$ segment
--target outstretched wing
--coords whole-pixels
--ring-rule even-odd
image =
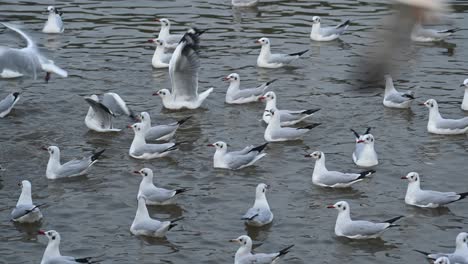
[[[105,93],[103,96],[102,100],[102,104],[112,111],[112,113],[117,114],[124,114],[130,117],[131,113],[131,112],[124,101],[123,100],[118,94],[114,93]]]

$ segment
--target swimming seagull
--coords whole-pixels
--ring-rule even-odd
[[[214,168],[219,168],[235,170],[244,168],[253,165],[257,161],[264,157],[267,154],[262,152],[268,143],[255,147],[252,145],[246,147],[242,150],[239,151],[227,152],[227,144],[221,140],[217,142],[207,146],[215,147],[216,151],[213,157],[213,164]]]
[[[134,171],[134,173],[142,176],[142,180],[140,184],[138,193],[137,198],[143,196],[147,205],[158,205],[169,204],[173,199],[177,195],[183,193],[187,191],[187,189],[178,189],[172,190],[161,188],[156,187],[153,182],[153,171],[148,168],[144,168],[138,171]]]
[[[50,6],[46,9],[49,13],[47,22],[46,22],[42,31],[45,33],[63,33],[64,29],[64,26],[62,21],[62,17],[61,17],[63,13],[58,10],[60,9],[53,7],[55,6]]]
[[[270,40],[267,38],[263,37],[254,42],[261,45],[261,50],[257,60],[257,66],[265,68],[279,68],[285,66],[298,58],[309,50],[305,50],[300,52],[288,54],[272,54],[270,48]]]
[[[0,118],[2,118],[9,114],[10,112],[13,108],[15,104],[19,101],[20,97],[20,93],[18,92],[14,92],[5,97],[4,99],[0,101]]]
[[[278,113],[273,110],[267,110],[272,117],[268,125],[265,130],[264,135],[264,139],[268,142],[277,142],[293,140],[300,140],[304,134],[308,133],[313,128],[320,125],[320,123],[317,123],[303,127],[296,128],[288,127],[282,127],[280,123],[280,118]]]
[[[249,225],[258,227],[263,226],[269,224],[273,221],[274,216],[270,209],[266,196],[266,192],[269,186],[261,182],[256,188],[256,195],[254,204],[252,208],[249,208],[247,212],[243,215],[241,219],[246,221],[246,224]]]
[[[133,235],[140,236],[146,236],[160,238],[165,237],[168,231],[178,225],[174,223],[182,219],[180,218],[175,220],[169,221],[164,221],[162,222],[158,220],[151,218],[147,209],[145,200],[147,199],[143,196],[139,196],[138,199],[138,206],[135,217],[131,226],[130,230]]]
[[[311,39],[315,41],[331,41],[336,39],[340,37],[345,31],[348,27],[350,22],[350,20],[346,20],[346,21],[334,27],[321,27],[321,18],[318,16],[314,16],[312,19],[313,24],[310,36]]]
[[[325,154],[320,151],[316,151],[310,154],[306,154],[305,157],[311,157],[315,159],[315,164],[312,176],[312,180],[313,184],[324,187],[339,188],[343,188],[351,186],[353,184],[363,180],[366,177],[376,172],[373,170],[364,171],[360,173],[344,173],[336,171],[330,171],[326,168],[325,161]]]
[[[24,223],[30,223],[37,222],[41,220],[43,216],[39,208],[44,204],[38,205],[34,205],[32,201],[31,192],[31,184],[28,180],[24,180],[18,184],[22,189],[21,194],[16,205],[11,214],[11,220],[15,222]]]
[[[127,127],[132,128],[135,134],[131,145],[129,151],[130,156],[136,159],[150,159],[164,157],[168,155],[171,151],[177,150],[177,148],[180,143],[175,143],[153,144],[147,144],[145,139],[145,135],[141,123],[137,123]]]
[[[465,79],[463,83],[463,84],[460,85],[460,87],[464,87],[465,89],[464,95],[461,107],[463,110],[468,111],[468,79]]]
[[[166,125],[151,126],[151,120],[150,115],[146,112],[141,112],[139,117],[141,121],[142,127],[141,125],[142,130],[145,135],[145,139],[149,141],[152,140],[164,141],[168,141],[172,139],[180,125],[184,124],[187,120],[191,118],[191,116],[182,119],[176,122],[171,123]]]
[[[169,67],[169,63],[172,56],[172,53],[167,53],[165,52],[166,48],[166,43],[163,39],[155,38],[157,39],[152,39],[148,40],[148,42],[156,44],[156,48],[152,58],[152,66],[155,68],[167,68]]]
[[[276,79],[262,84],[256,88],[252,88],[240,89],[240,77],[237,73],[233,73],[222,79],[230,83],[229,87],[226,93],[225,102],[229,104],[241,104],[254,102],[258,101],[265,91],[265,90],[269,88],[270,84],[276,81]]]
[[[402,176],[401,179],[405,179],[409,181],[405,199],[406,204],[424,208],[435,208],[449,204],[458,201],[467,197],[468,196],[468,192],[463,193],[447,192],[443,192],[428,190],[422,190],[420,187],[420,177],[418,173],[414,172],[409,172],[406,176]]]
[[[88,170],[100,157],[105,150],[99,151],[90,156],[86,157],[82,159],[74,159],[63,164],[61,164],[60,159],[60,149],[56,146],[49,146],[49,148],[43,147],[43,149],[48,151],[50,155],[46,171],[46,177],[49,179],[55,179],[67,177],[71,177],[78,176],[86,174]]]
[[[69,256],[62,256],[59,248],[61,239],[60,235],[57,231],[53,230],[45,231],[40,230],[37,234],[46,236],[48,239],[48,244],[44,252],[41,262],[41,264],[56,264],[61,263],[65,264],[65,263],[69,264],[80,263],[96,263],[91,261],[92,257],[81,258],[77,258]]]
[[[367,221],[359,220],[355,221],[351,219],[350,214],[350,208],[349,204],[345,201],[341,201],[331,205],[327,206],[327,208],[333,208],[339,211],[336,222],[335,227],[335,233],[337,236],[350,238],[351,239],[370,239],[379,237],[383,232],[392,227],[399,226],[392,224],[395,222],[405,216],[400,216],[393,218],[389,220],[378,223]]]
[[[383,101],[383,105],[390,108],[399,108],[401,109],[410,107],[414,99],[415,99],[413,91],[400,92],[395,89],[392,78],[390,75],[385,75],[385,82],[386,80],[385,88],[385,92]]]
[[[175,50],[169,64],[169,74],[173,90],[163,89],[153,94],[161,97],[164,107],[168,109],[179,109],[183,108],[194,109],[198,108],[213,90],[213,88],[208,89],[202,93],[198,94],[198,77],[200,66],[200,60],[197,52],[199,43],[199,30],[194,33],[188,32],[184,36]]]
[[[468,244],[467,246],[468,238],[468,233],[464,232],[462,232],[457,235],[456,240],[456,247],[454,252],[452,253],[430,253],[418,250],[414,250],[424,255],[429,259],[435,260],[438,258],[443,257],[447,257],[452,262],[450,263],[461,264],[467,264],[468,262]]]
[[[374,148],[375,141],[374,137],[370,132],[370,128],[368,128],[364,135],[359,135],[354,129],[350,129],[354,134],[356,138],[355,150],[352,155],[354,163],[360,167],[365,167],[363,168],[372,167],[378,165],[378,156]]]
[[[449,264],[451,263],[449,259],[450,258],[444,257],[440,257],[434,261],[434,264]]]
[[[121,130],[113,127],[113,119],[117,114],[121,114],[126,115],[132,118],[135,118],[134,114],[128,107],[121,97],[115,93],[105,93],[101,99],[96,95],[94,94],[88,97],[84,97],[85,101],[90,105],[88,112],[85,118],[85,123],[87,127],[91,130],[98,132],[117,132]]]
[[[246,235],[242,235],[236,239],[232,239],[228,242],[235,242],[241,244],[235,255],[234,264],[252,264],[256,263],[261,264],[272,264],[277,262],[280,257],[285,255],[290,252],[288,251],[295,245],[291,245],[283,249],[278,252],[272,253],[258,253],[254,254],[250,251],[252,251],[252,241],[250,237]]]
[[[438,30],[423,28],[421,24],[416,24],[413,29],[413,30],[411,34],[411,40],[417,42],[428,42],[441,41],[450,36],[454,33],[460,30],[461,29],[456,28],[444,30]]]
[[[276,105],[277,101],[277,96],[273,91],[269,91],[263,96],[258,99],[266,102],[265,110],[272,110],[276,112],[279,111],[281,124],[283,126],[290,126],[298,123],[311,116],[316,112],[320,110],[320,108],[311,109],[307,110],[279,110]],[[263,116],[263,121],[268,124],[272,118],[270,113],[268,111],[264,111]]]
[[[171,49],[175,49],[178,45],[180,41],[183,37],[185,35],[181,34],[171,34],[170,31],[171,22],[167,19],[166,18],[162,18],[160,19],[155,19],[156,22],[160,22],[161,28],[159,33],[158,38],[166,42],[166,47]]]
[[[433,99],[430,99],[425,102],[421,104],[426,106],[429,110],[429,116],[427,128],[428,132],[436,134],[452,135],[459,134],[463,134],[468,132],[468,116],[460,119],[446,119],[441,116],[439,112],[438,105],[437,101]]]
[[[35,79],[39,70],[42,70],[46,72],[45,81],[48,82],[52,73],[55,73],[63,77],[67,77],[68,75],[66,71],[55,65],[53,61],[46,58],[40,54],[36,45],[28,35],[27,35],[21,30],[8,23],[0,23],[3,25],[19,34],[26,40],[27,44],[25,48],[18,49],[0,46],[0,78],[14,78],[22,76],[26,74],[31,75]]]
[[[234,7],[250,7],[254,6],[258,4],[259,0],[232,0],[231,2]]]

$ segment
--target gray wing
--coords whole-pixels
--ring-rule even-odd
[[[11,213],[11,219],[17,219],[29,213],[30,211],[31,210],[35,208],[35,206],[31,204],[30,205],[20,204],[15,207]]]
[[[131,113],[131,112],[124,101],[123,100],[118,94],[114,93],[105,93],[103,96],[102,100],[102,104],[106,106],[108,108],[115,114],[124,114],[130,117]]]
[[[161,188],[156,188],[155,190],[143,192],[142,194],[149,200],[152,201],[163,202],[173,197],[175,193],[175,191],[173,190],[169,190]]]
[[[442,205],[445,204],[458,200],[461,196],[454,192],[441,192],[428,190],[424,190],[416,194],[416,200],[417,204],[425,205],[430,203]]]
[[[342,231],[343,235],[348,236],[357,236],[355,235],[371,236],[376,234],[382,231],[388,227],[390,225],[387,223],[375,223],[367,221],[352,221],[351,223],[343,227],[341,231]]]
[[[56,14],[56,19],[55,19],[58,29],[59,27],[62,31],[63,29],[63,22],[60,15],[58,14]]]
[[[437,123],[437,127],[443,129],[466,129],[464,128],[468,127],[468,117],[464,117],[466,118],[458,119],[459,120],[451,119],[446,119],[438,120]]]
[[[0,47],[0,72],[7,70],[25,75],[30,75],[35,79],[39,70],[41,70],[40,63],[38,57],[33,55],[28,52],[22,50],[5,47]]]
[[[166,53],[161,56],[161,60],[163,63],[167,63],[167,65],[170,61],[172,57],[172,54],[170,53]]]
[[[177,47],[170,61],[169,70],[172,87],[172,94],[175,101],[190,101],[198,99],[198,73],[200,66],[200,61],[197,53],[186,41],[182,41]]]
[[[250,208],[242,217],[242,219],[247,220],[255,220],[259,222],[265,222],[269,221],[272,215],[271,211],[265,208]]]
[[[57,175],[64,177],[80,174],[81,173],[88,168],[91,164],[92,163],[90,158],[84,158],[80,160],[75,159],[68,162],[62,165],[57,171]]]
[[[90,106],[94,112],[92,116],[92,117],[95,121],[99,122],[101,128],[105,129],[109,128],[109,129],[113,127],[112,122],[113,113],[111,110],[101,103],[96,101],[89,97],[84,97],[85,100]]]
[[[137,156],[140,156],[146,153],[151,153],[149,154],[157,153],[161,153],[174,146],[176,144],[172,143],[166,143],[164,144],[147,144],[136,149],[135,149],[133,154]]]
[[[343,183],[349,183],[358,179],[360,175],[360,174],[343,173],[335,171],[327,171],[329,172],[322,173],[320,176],[320,182],[326,185],[332,186],[333,185]]]
[[[395,92],[390,94],[386,96],[385,95],[385,100],[400,104],[407,101],[414,100],[409,97],[407,97],[403,96],[403,93],[398,93],[400,92],[395,93]]]
[[[148,219],[150,220],[140,221],[134,225],[134,229],[139,230],[145,230],[157,232],[162,226],[162,222],[159,221],[154,219]]]
[[[184,35],[180,34],[172,34],[164,40],[169,44],[174,44],[179,43],[181,39],[182,39]]]
[[[57,257],[50,258],[46,261],[40,263],[47,264],[75,264],[77,263],[74,257],[66,256],[61,256]]]
[[[291,56],[287,54],[272,54],[269,61],[267,62],[272,63],[280,63],[287,64],[291,62],[297,58],[297,56]]]
[[[264,253],[257,253],[259,254],[254,254],[246,257],[240,260],[242,261],[239,261],[243,264],[270,264],[278,257],[279,253],[272,253],[268,254]]]
[[[285,122],[297,120],[303,117],[304,115],[303,113],[305,110],[292,111],[288,110],[280,110],[280,118],[281,122]]]
[[[178,123],[174,123],[172,124],[166,125],[162,125],[154,126],[149,129],[145,135],[146,139],[151,140],[155,140],[160,138],[173,132],[179,128]]]
[[[240,168],[240,167],[248,164],[254,160],[257,154],[257,152],[249,152],[249,153],[242,155],[234,155],[231,153],[226,154],[225,159],[225,161],[230,168],[232,169],[236,169]]]
[[[247,154],[250,150],[254,148],[254,146],[252,145],[248,146],[247,146],[243,149],[242,150],[229,152],[229,154],[236,155],[240,155]]]
[[[281,138],[288,139],[293,139],[298,138],[303,135],[309,131],[311,130],[307,129],[304,129],[288,127],[280,127],[282,128],[272,131],[271,135],[273,139],[283,139]]]
[[[429,29],[420,28],[416,31],[415,35],[419,37],[430,38],[443,38],[448,36],[452,34],[450,33],[445,32],[445,30],[437,31],[439,30]]]
[[[14,31],[20,35],[26,40],[27,44],[26,50],[27,49],[35,49],[36,47],[35,43],[34,43],[30,37],[21,30],[18,28],[9,23],[0,23],[2,24],[6,27]]]
[[[16,96],[12,93],[13,94],[9,94],[7,97],[0,101],[0,113],[2,113],[5,111],[6,111],[11,108],[15,104],[18,99],[19,101],[19,94],[15,97]]]
[[[232,95],[232,99],[235,100],[242,98],[248,98],[254,96],[260,96],[263,94],[265,86],[258,86],[260,87],[239,90],[236,94]]]
[[[344,33],[347,28],[347,26],[343,26],[345,27],[328,27],[320,28],[320,35],[323,35],[321,36],[326,37],[334,35],[340,35]]]

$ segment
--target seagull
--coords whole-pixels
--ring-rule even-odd
[[[171,229],[176,226],[175,222],[181,220],[181,218],[175,220],[169,221],[164,221],[162,222],[151,218],[148,212],[146,205],[146,198],[141,195],[138,199],[138,206],[135,217],[132,224],[130,228],[131,233],[136,236],[146,236],[160,238],[165,237],[167,232]]]
[[[346,237],[352,239],[367,239],[376,238],[380,236],[380,235],[390,227],[399,226],[392,224],[404,216],[399,216],[386,221],[380,223],[376,223],[368,221],[359,220],[353,221],[350,216],[350,208],[349,204],[345,201],[341,201],[327,207],[328,208],[333,208],[339,211],[337,219],[335,226],[335,234],[340,237]]]
[[[468,238],[468,233],[464,232],[462,232],[457,235],[456,240],[456,247],[454,252],[452,253],[428,253],[423,251],[417,250],[414,251],[421,253],[427,257],[429,259],[435,260],[438,258],[443,257],[447,257],[452,263],[459,264],[467,264],[468,262],[468,244],[467,246]]]
[[[155,68],[167,68],[169,67],[169,63],[172,56],[172,53],[165,53],[166,47],[166,43],[163,39],[155,38],[157,39],[152,39],[148,40],[148,42],[157,44],[156,45],[156,49],[152,58],[152,66]]]
[[[428,132],[436,134],[452,135],[459,134],[463,134],[468,132],[468,116],[460,119],[445,119],[440,115],[437,101],[433,99],[430,99],[420,105],[425,105],[429,110],[429,118],[427,128]]]
[[[165,125],[151,126],[151,122],[150,115],[146,112],[141,112],[139,117],[141,121],[142,126],[141,127],[144,134],[145,132],[145,139],[149,141],[153,140],[162,141],[167,141],[172,139],[180,125],[184,124],[187,120],[191,118],[192,116],[187,117],[175,122]]]
[[[303,127],[296,128],[288,127],[282,127],[280,123],[279,116],[276,111],[270,110],[265,110],[269,112],[272,117],[268,125],[265,130],[264,139],[268,142],[277,142],[295,140],[300,140],[304,134],[308,133],[313,128],[320,125],[320,123],[317,123]]]
[[[247,225],[259,227],[270,224],[273,220],[274,216],[270,209],[266,196],[266,190],[270,187],[264,183],[260,183],[256,188],[256,195],[254,204],[252,208],[249,208],[247,212],[242,216],[242,220],[245,220]]]
[[[134,118],[133,112],[128,108],[126,104],[123,100],[118,94],[114,93],[105,93],[100,100],[98,96],[94,94],[88,97],[84,97],[85,101],[90,105],[88,112],[85,118],[85,123],[87,127],[91,130],[98,132],[117,132],[122,130],[114,127],[112,122],[114,117],[118,114],[122,114]]]
[[[392,78],[390,75],[385,75],[385,82],[386,80],[385,88],[385,92],[383,101],[383,105],[390,108],[397,108],[401,109],[410,107],[414,99],[415,99],[413,91],[399,92],[395,89]]]
[[[153,182],[153,171],[148,168],[144,168],[139,171],[134,171],[134,173],[142,176],[142,180],[140,184],[138,193],[137,198],[143,196],[147,205],[158,205],[169,204],[174,197],[179,194],[183,193],[187,191],[187,189],[180,189],[172,190],[161,188],[156,187]]]
[[[272,253],[260,253],[254,254],[250,251],[252,251],[252,241],[250,237],[246,235],[242,235],[236,239],[232,239],[228,242],[235,242],[241,244],[235,255],[234,264],[252,264],[256,263],[261,264],[271,264],[276,263],[278,259],[282,256],[286,255],[289,251],[294,245],[291,245],[283,249],[278,252]]]
[[[320,108],[311,109],[307,110],[293,110],[295,111],[287,110],[278,110],[276,103],[276,95],[273,91],[269,91],[263,96],[258,99],[266,102],[265,110],[272,110],[276,112],[279,111],[280,115],[281,125],[284,126],[290,126],[298,123],[311,116],[316,112],[320,110]],[[271,115],[268,111],[264,111],[263,116],[263,121],[268,124],[271,119]]]
[[[457,28],[444,30],[438,30],[423,28],[421,24],[416,24],[413,29],[412,33],[411,34],[411,40],[417,42],[428,42],[441,41],[450,36],[454,33],[461,30]]]
[[[171,24],[169,20],[170,19],[162,18],[161,19],[157,19],[154,21],[159,22],[160,22],[161,28],[160,33],[159,31],[158,39],[160,39],[166,42],[166,47],[171,49],[175,49],[178,45],[180,40],[182,39],[184,35],[182,34],[170,34],[170,28]]]
[[[69,256],[62,256],[59,249],[61,239],[60,235],[57,231],[53,230],[45,231],[40,230],[38,233],[40,235],[45,235],[48,239],[48,244],[44,252],[41,262],[41,264],[60,264],[89,263],[95,263],[91,261],[92,257],[80,258],[76,258]]]
[[[18,184],[22,189],[21,194],[17,203],[11,214],[11,220],[15,222],[24,223],[32,223],[37,222],[41,220],[43,216],[39,208],[39,207],[43,205],[34,205],[32,201],[31,192],[31,184],[28,180],[24,180]]]
[[[153,144],[148,144],[146,143],[144,131],[142,129],[142,124],[137,123],[127,127],[132,128],[135,134],[131,145],[129,151],[130,156],[136,159],[147,159],[145,160],[163,157],[167,156],[171,152],[177,149],[177,146],[181,143],[175,143]]]
[[[49,146],[48,148],[44,147],[42,148],[48,151],[50,155],[49,160],[47,165],[46,176],[49,179],[55,179],[67,177],[71,177],[78,176],[86,174],[88,170],[100,157],[105,150],[99,151],[88,157],[81,159],[74,159],[63,164],[61,164],[60,159],[60,149],[56,146]]]
[[[240,77],[237,73],[233,73],[222,79],[230,83],[230,84],[225,97],[225,102],[229,104],[242,104],[246,103],[257,102],[261,96],[262,96],[266,89],[268,89],[271,84],[276,81],[276,79],[262,84],[255,88],[240,89]]]
[[[46,22],[42,31],[45,33],[63,33],[64,29],[64,26],[62,21],[62,17],[61,17],[63,13],[58,10],[60,9],[53,7],[55,6],[48,6],[47,10],[49,13],[47,22]]]
[[[320,151],[316,151],[310,154],[306,154],[305,157],[311,157],[315,159],[315,164],[312,176],[312,180],[313,184],[324,187],[339,188],[343,188],[351,186],[353,184],[363,180],[366,177],[376,172],[373,170],[364,171],[360,173],[344,173],[336,171],[330,171],[326,168],[325,163],[325,154]]]
[[[56,73],[62,77],[67,77],[68,75],[66,71],[55,65],[53,61],[46,58],[40,54],[36,45],[28,35],[27,35],[21,30],[8,23],[0,23],[3,25],[19,34],[26,40],[27,44],[25,48],[18,49],[0,46],[0,78],[15,78],[20,77],[26,74],[32,75],[34,79],[35,79],[39,70],[42,70],[46,72],[45,81],[48,82],[52,73]]]
[[[434,264],[450,264],[450,262],[449,258],[445,257],[440,257],[434,261]]]
[[[378,157],[374,147],[375,140],[372,134],[369,133],[371,128],[368,128],[364,135],[359,135],[355,130],[351,129],[351,130],[355,135],[356,139],[356,143],[355,150],[352,155],[354,163],[360,167],[365,167],[363,168],[372,167],[378,165]]]
[[[315,41],[330,41],[334,40],[338,38],[345,32],[349,25],[350,21],[351,20],[346,20],[346,21],[334,27],[321,27],[321,18],[318,16],[314,16],[312,19],[313,24],[310,36],[311,39]]]
[[[468,111],[468,79],[465,79],[463,83],[463,84],[460,85],[460,87],[464,87],[465,89],[465,91],[463,101],[461,107],[463,110]]]
[[[420,187],[420,177],[418,173],[414,172],[409,172],[406,176],[402,176],[401,179],[405,179],[409,181],[405,199],[406,204],[424,208],[435,208],[458,201],[467,197],[468,196],[468,192],[463,193],[447,192],[443,192],[428,190],[422,190]]]
[[[232,0],[232,5],[235,7],[250,7],[254,6],[258,4],[259,0]]]
[[[179,109],[183,108],[194,109],[198,108],[213,90],[213,87],[199,94],[198,93],[198,75],[200,67],[200,60],[197,52],[199,43],[199,33],[195,33],[188,32],[184,36],[175,50],[169,64],[169,71],[172,87],[172,92],[165,88],[153,94],[161,97],[164,107],[168,109]]]
[[[244,168],[253,165],[254,163],[262,158],[267,154],[262,152],[268,143],[255,147],[252,145],[246,147],[242,150],[239,151],[227,152],[227,145],[224,141],[219,141],[215,143],[207,145],[216,148],[216,151],[213,157],[214,168],[219,168],[235,170]]]
[[[0,118],[2,118],[9,114],[10,112],[13,108],[15,104],[19,101],[20,97],[20,93],[18,92],[13,92],[15,93],[11,93],[2,100],[0,102]]]
[[[257,66],[265,68],[279,68],[285,66],[298,58],[309,50],[305,50],[300,52],[288,54],[272,54],[270,50],[270,43],[269,39],[264,37],[254,42],[261,45],[261,50],[257,60]]]

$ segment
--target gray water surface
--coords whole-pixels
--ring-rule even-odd
[[[10,115],[0,121],[0,165],[7,170],[0,172],[0,263],[39,263],[48,239],[36,236],[37,229],[58,230],[62,235],[61,254],[80,257],[101,255],[107,263],[232,263],[237,246],[227,241],[243,234],[251,235],[258,252],[274,251],[291,244],[296,244],[282,263],[424,263],[424,257],[412,249],[452,251],[456,234],[467,229],[468,204],[462,201],[440,210],[419,210],[403,204],[407,184],[399,178],[410,171],[421,172],[424,187],[442,190],[468,191],[466,167],[468,145],[467,136],[431,136],[426,130],[428,109],[415,104],[410,111],[386,109],[382,106],[383,86],[367,89],[352,86],[351,73],[359,71],[355,62],[361,57],[378,29],[383,27],[381,19],[393,12],[385,1],[264,1],[257,8],[244,10],[232,9],[228,0],[166,1],[62,1],[56,5],[64,10],[65,33],[58,35],[46,35],[40,32],[47,16],[43,12],[50,1],[25,2],[0,0],[0,21],[20,22],[47,55],[70,73],[66,79],[55,76],[48,85],[40,79],[1,80],[2,96],[13,90],[22,90],[22,98]],[[222,139],[234,149],[263,142],[264,125],[259,121],[264,107],[262,103],[237,106],[223,104],[227,85],[220,79],[232,72],[240,73],[243,84],[251,86],[277,78],[272,87],[279,97],[279,107],[289,109],[323,108],[309,122],[322,122],[301,141],[271,144],[267,148],[268,155],[253,167],[234,172],[212,169],[213,150],[205,145]],[[152,46],[145,41],[156,36],[159,26],[153,19],[163,17],[173,20],[173,32],[181,32],[191,25],[210,30],[202,36],[200,90],[216,87],[201,109],[193,111],[163,111],[161,100],[150,95],[156,90],[171,87],[167,71],[151,69]],[[177,132],[177,141],[191,141],[169,158],[144,161],[132,159],[127,154],[134,133],[125,129],[120,133],[101,134],[87,131],[84,121],[88,106],[82,96],[110,91],[119,93],[134,111],[148,111],[155,123],[166,123],[190,115],[194,117]],[[412,45],[414,55],[399,76],[394,76],[396,88],[403,89],[413,86],[419,101],[434,97],[440,101],[441,112],[448,117],[461,117],[467,115],[460,108],[463,92],[459,85],[466,78],[468,57],[467,46],[468,31],[459,31],[445,43]],[[303,153],[318,150],[326,152],[329,170],[359,171],[350,158],[354,147],[354,137],[349,128],[365,131],[368,126],[372,126],[380,161],[375,176],[347,190],[328,190],[311,184],[313,161],[303,157]],[[175,205],[150,208],[151,216],[160,219],[172,219],[183,216],[184,220],[162,240],[137,238],[128,231],[136,210],[136,196],[140,179],[131,172],[148,166],[154,170],[156,183],[164,187],[193,189],[179,197]],[[367,241],[353,241],[335,238],[333,230],[337,212],[325,206],[340,200],[350,201],[354,218],[385,220],[398,215],[406,215],[399,227],[385,233],[382,239]],[[53,181],[44,176],[49,153],[39,149],[47,144],[61,147],[63,161],[86,155],[96,149],[106,148],[103,159],[94,166],[86,177]],[[32,181],[34,202],[48,204],[43,210],[44,220],[40,226],[13,225],[8,219],[20,193],[17,183],[24,179]],[[239,217],[253,204],[255,187],[260,181],[273,186],[267,196],[276,219],[271,226],[259,229],[245,227]],[[273,50],[289,52],[311,49],[304,57],[283,69],[259,69],[255,66],[259,48],[253,42],[263,36],[271,38]],[[312,15],[321,15],[324,25],[334,24],[348,18],[354,20],[343,40],[327,43],[312,43],[309,38]],[[456,1],[453,25],[468,29],[467,1]],[[0,38],[1,45],[20,46],[24,42],[12,33],[4,29]],[[123,129],[131,121],[121,116],[115,124]]]

